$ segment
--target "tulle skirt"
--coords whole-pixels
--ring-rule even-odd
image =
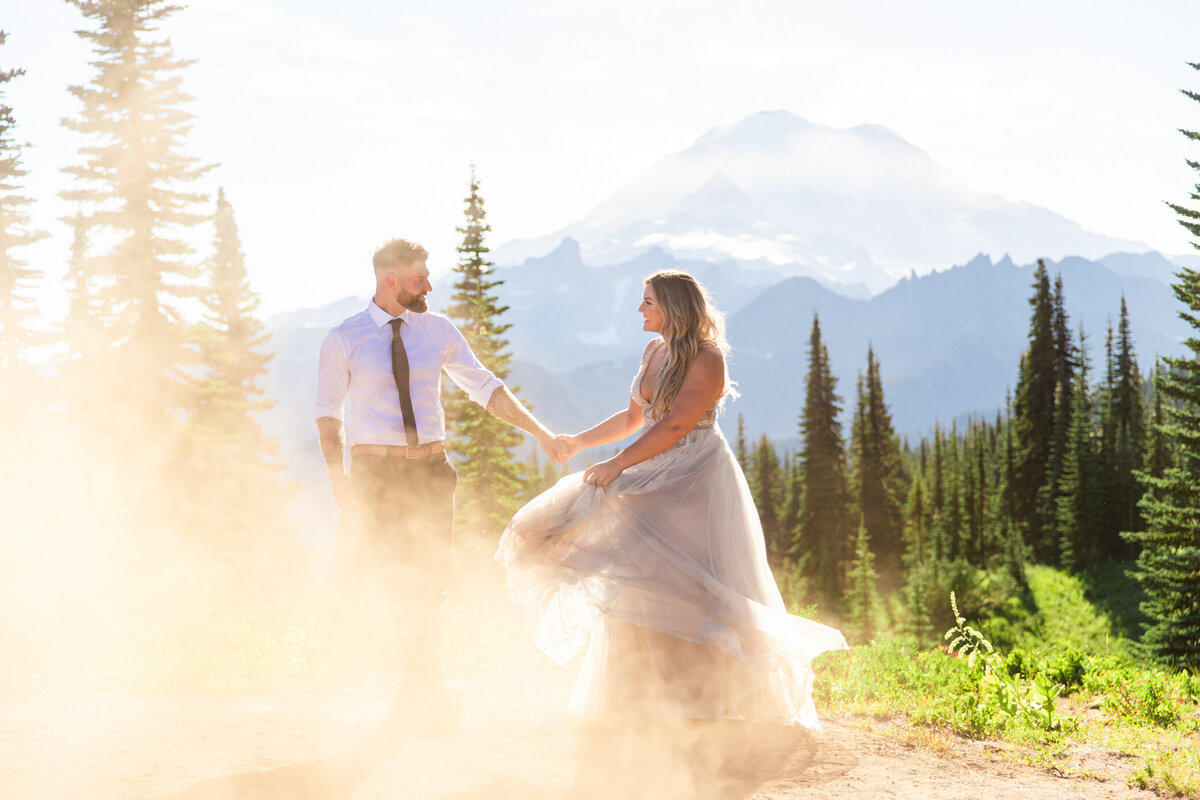
[[[502,536],[496,558],[506,567],[510,597],[534,612],[536,645],[562,665],[586,646],[587,650],[571,700],[571,710],[600,715],[609,713],[709,719],[738,718],[819,727],[812,699],[812,659],[821,652],[847,647],[841,634],[829,626],[788,614],[768,565],[760,522],[743,474],[718,427],[696,428],[664,453],[628,469],[604,489],[582,483],[582,473],[570,474],[518,511]]]

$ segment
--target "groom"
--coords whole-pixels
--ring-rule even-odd
[[[401,653],[404,691],[427,717],[454,706],[445,693],[438,650],[440,635],[440,603],[448,583],[456,473],[445,447],[445,417],[439,393],[443,371],[473,400],[498,418],[535,436],[552,460],[565,461],[564,446],[520,402],[505,385],[477,360],[460,331],[443,315],[428,311],[426,297],[432,289],[425,247],[399,237],[386,242],[374,253],[375,293],[367,307],[331,329],[320,349],[316,411],[321,446],[336,502],[344,518],[359,517],[382,567]],[[350,474],[344,471],[344,449],[350,446]],[[343,427],[343,405],[348,405],[349,414]]]

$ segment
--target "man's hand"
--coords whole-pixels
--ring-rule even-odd
[[[351,482],[344,469],[343,463],[345,448],[345,437],[341,420],[329,417],[317,418],[320,444],[326,464],[334,499],[339,509],[343,523],[352,521],[356,510]]]
[[[584,449],[578,437],[572,435],[560,434],[555,438],[559,444],[560,451],[563,456],[563,462],[567,461],[582,449]]]
[[[356,511],[356,505],[350,477],[343,472],[339,477],[335,477],[331,473],[331,480],[334,499],[340,513],[343,523],[352,520]]]
[[[574,453],[561,441],[561,437],[546,436],[539,439],[540,445],[552,462],[559,464],[563,463]]]

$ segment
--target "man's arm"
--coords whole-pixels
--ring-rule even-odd
[[[342,421],[332,417],[321,417],[316,420],[318,426],[321,450],[324,457],[335,501],[343,514],[350,512],[353,506],[353,499],[349,477],[344,469],[345,437]]]
[[[493,391],[486,407],[493,416],[536,437],[544,451],[558,464],[565,460],[564,449],[565,445],[557,440],[552,432],[533,416],[506,386],[501,385]]]

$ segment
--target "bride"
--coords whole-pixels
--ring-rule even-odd
[[[587,650],[569,706],[594,718],[680,720],[733,718],[820,727],[812,700],[812,659],[821,652],[847,647],[841,633],[827,626],[788,614],[767,562],[762,530],[747,483],[715,419],[719,406],[734,391],[726,369],[723,319],[692,275],[665,270],[646,278],[642,302],[643,330],[661,334],[647,346],[633,384],[629,406],[587,431],[561,438],[568,456],[583,448],[612,443],[643,429],[641,436],[615,456],[565,478],[517,512],[501,538],[497,558],[507,569],[510,595],[536,614],[535,642],[562,665],[586,645]]]

